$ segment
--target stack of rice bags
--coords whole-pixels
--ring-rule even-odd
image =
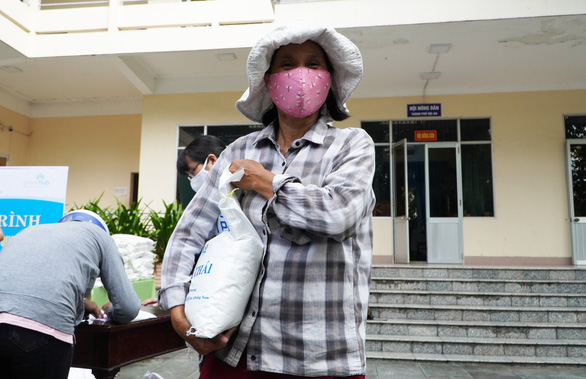
[[[133,281],[144,279],[152,279],[154,274],[154,260],[156,256],[153,252],[155,246],[155,242],[148,238],[125,234],[114,234],[112,237],[116,243],[117,247],[123,258],[125,270],[130,280]]]
[[[126,273],[131,281],[146,279],[152,279],[154,276],[154,261],[156,256],[153,252],[156,243],[152,240],[148,238],[125,234],[114,234],[112,236],[118,249],[122,256]],[[103,286],[99,277],[94,286]]]

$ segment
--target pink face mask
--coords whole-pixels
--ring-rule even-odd
[[[282,111],[288,115],[298,118],[306,117],[313,114],[318,111],[325,102],[331,85],[331,78],[330,73],[326,70],[315,70],[303,67],[290,70],[269,75],[267,86],[271,97],[275,105]]]

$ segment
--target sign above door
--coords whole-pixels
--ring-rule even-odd
[[[416,142],[429,141],[437,141],[437,130],[417,130],[415,131],[414,132],[414,139]]]
[[[425,103],[421,104],[407,104],[407,117],[437,117],[441,116],[441,103]]]

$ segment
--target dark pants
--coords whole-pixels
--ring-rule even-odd
[[[73,352],[73,345],[59,340],[51,336],[35,331],[8,324],[0,324],[0,377],[8,379],[66,379],[72,362]]]

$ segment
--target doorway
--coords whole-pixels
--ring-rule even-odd
[[[375,144],[376,164],[373,185],[376,196],[375,217],[389,217],[393,232],[392,250],[394,263],[422,262],[435,263],[464,263],[462,223],[463,217],[494,217],[494,203],[491,120],[487,117],[454,119],[422,119],[361,121],[361,127],[369,133]]]
[[[572,259],[574,265],[586,265],[586,158],[586,116],[582,115],[575,116],[564,116],[564,123],[566,143],[566,155],[567,179],[570,227],[572,242]]]
[[[432,263],[463,263],[462,230],[462,200],[459,145],[455,143],[407,144],[406,139],[393,145],[393,218],[395,263],[425,262]]]
[[[566,151],[568,171],[569,208],[572,240],[573,262],[574,265],[586,265],[586,246],[584,242],[586,239],[586,140],[571,140],[566,140]]]

